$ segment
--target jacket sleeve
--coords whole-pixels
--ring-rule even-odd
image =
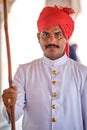
[[[13,85],[13,86],[17,86],[18,90],[18,94],[16,103],[15,108],[15,121],[17,121],[21,116],[24,112],[25,102],[25,95],[24,86],[25,82],[24,84],[25,80],[24,82],[24,77],[22,65],[20,65],[17,70],[17,71],[14,76]],[[3,112],[4,116],[8,121],[10,124],[10,120],[5,108],[4,106]]]
[[[82,93],[81,97],[82,105],[82,110],[83,120],[84,130],[87,130],[87,76],[86,74],[86,79],[84,76],[85,80],[84,81]]]

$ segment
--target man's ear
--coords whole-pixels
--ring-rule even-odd
[[[37,33],[38,42],[40,43],[40,33]]]

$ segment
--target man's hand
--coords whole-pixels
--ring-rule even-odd
[[[15,106],[17,98],[17,87],[11,87],[9,88],[4,90],[2,96],[2,98],[7,110],[9,111],[9,109],[13,106]]]

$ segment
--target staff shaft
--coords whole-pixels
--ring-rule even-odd
[[[9,87],[13,86],[12,85],[12,72],[11,59],[10,48],[9,37],[8,32],[8,28],[7,15],[7,11],[8,13],[7,8],[7,0],[3,0],[3,4],[4,14],[4,27],[5,31],[6,45],[7,53],[8,67],[8,77]],[[11,130],[15,130],[15,118],[14,114],[15,106],[12,106],[11,109],[11,118],[10,116],[11,122]]]

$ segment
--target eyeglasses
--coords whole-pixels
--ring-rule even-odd
[[[62,32],[61,31],[57,32],[53,33],[55,34],[50,34],[49,32],[43,31],[45,32],[41,32],[41,36],[44,40],[48,40],[51,36],[55,36],[53,37],[59,40],[63,38],[64,36]]]

